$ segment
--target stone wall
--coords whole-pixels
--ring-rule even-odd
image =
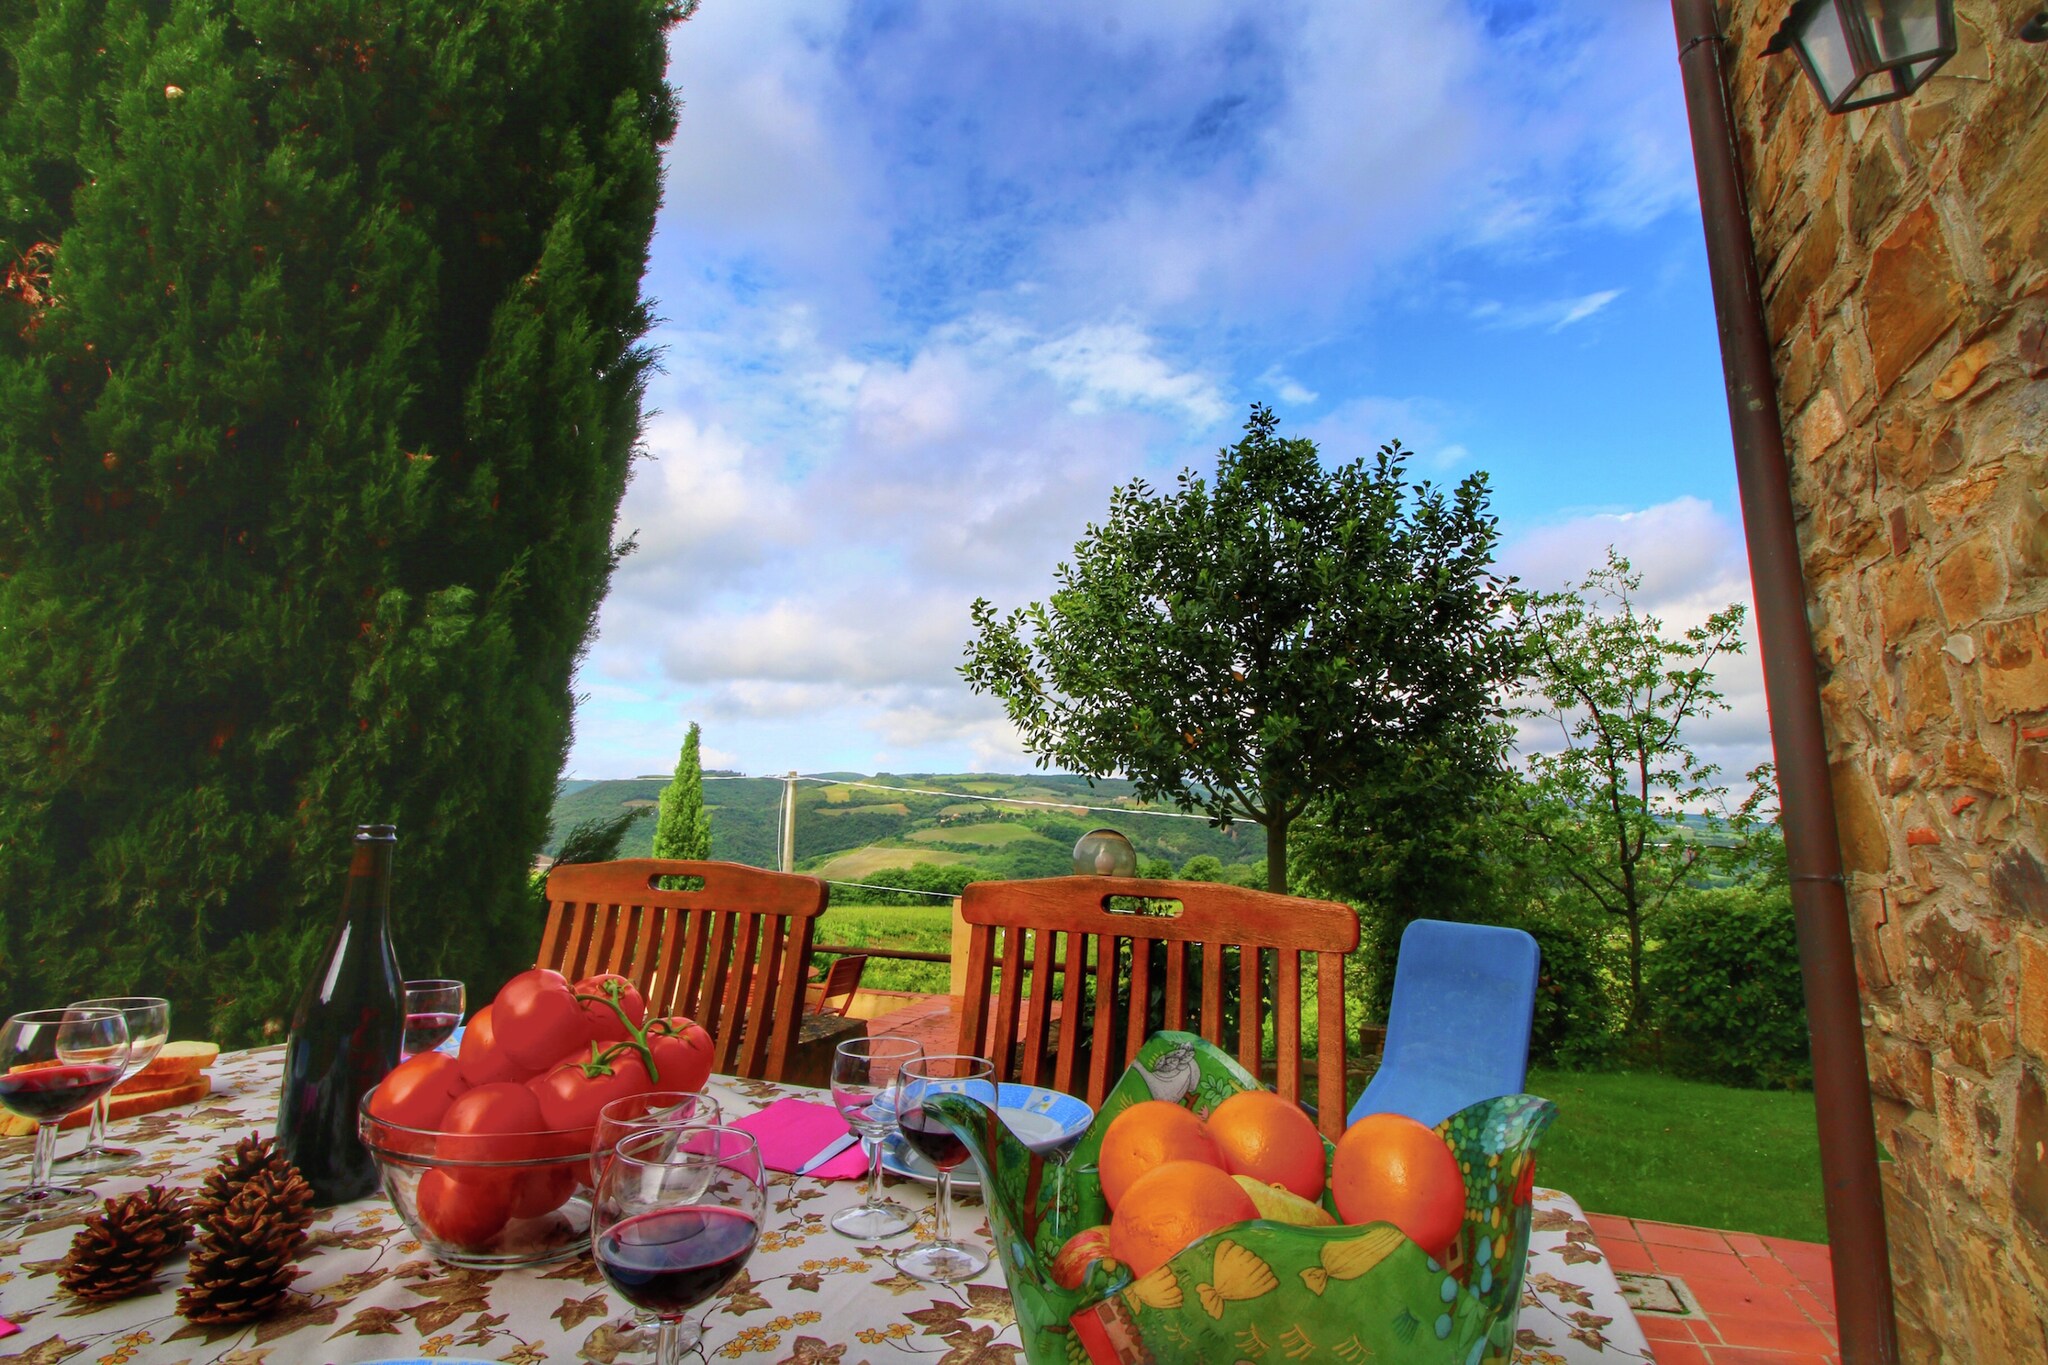
[[[2048,187],[2048,49],[2011,36],[2042,0],[1958,0],[1961,53],[1910,101],[1834,118],[1824,112],[1791,56],[1764,57],[1787,0],[1722,0],[1726,54],[1780,389],[1855,928],[1880,1137],[1895,1159],[1885,1169],[1893,1270],[1906,1360],[1988,1362],[2048,1360],[2048,761]]]

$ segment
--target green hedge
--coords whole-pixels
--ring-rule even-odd
[[[1660,1039],[1662,1067],[1677,1074],[1754,1088],[1794,1088],[1812,1084],[1802,981],[1788,891],[1723,888],[1693,892],[1656,919],[1654,948],[1647,956],[1646,977]]]

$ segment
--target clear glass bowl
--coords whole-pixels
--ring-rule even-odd
[[[385,1192],[408,1229],[436,1259],[454,1266],[492,1270],[566,1260],[589,1248],[593,1133],[589,1128],[479,1137],[449,1134],[403,1126],[373,1117],[369,1111],[373,1088],[359,1111],[359,1135],[377,1162]]]

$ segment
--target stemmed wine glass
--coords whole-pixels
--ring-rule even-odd
[[[722,1123],[721,1109],[714,1097],[704,1092],[650,1091],[613,1100],[601,1107],[595,1126],[591,1179],[593,1189],[601,1182],[603,1170],[614,1148],[627,1136],[642,1132],[716,1126]]]
[[[901,1072],[898,1123],[906,1139],[938,1168],[934,1237],[897,1257],[897,1268],[918,1279],[954,1283],[978,1273],[988,1265],[987,1255],[951,1238],[951,1173],[968,1155],[965,1143],[934,1115],[925,1113],[925,1100],[940,1095],[963,1095],[980,1100],[993,1110],[998,1104],[992,1063],[986,1058],[963,1055],[933,1055],[907,1062]]]
[[[741,1129],[713,1127],[631,1133],[618,1144],[600,1182],[592,1212],[593,1257],[610,1287],[633,1306],[655,1313],[661,1319],[656,1351],[658,1365],[680,1365],[684,1352],[699,1345],[702,1324],[685,1317],[734,1280],[753,1255],[765,1210],[765,1175],[754,1139]]]
[[[834,1103],[851,1128],[859,1134],[869,1160],[867,1180],[862,1203],[834,1214],[829,1223],[838,1232],[861,1240],[897,1235],[915,1225],[913,1216],[903,1205],[884,1198],[881,1187],[882,1147],[897,1118],[900,1074],[906,1064],[924,1056],[923,1046],[912,1039],[883,1035],[844,1041],[836,1049],[830,1083]]]
[[[672,1141],[680,1141],[680,1130],[721,1125],[721,1109],[714,1097],[704,1092],[652,1091],[611,1100],[601,1108],[596,1122],[591,1165],[591,1183],[593,1191],[601,1185],[604,1170],[616,1146],[630,1135],[658,1131],[670,1133]],[[634,1308],[630,1319],[620,1320],[619,1330],[655,1327],[658,1315],[645,1309]]]
[[[27,1011],[9,1018],[0,1029],[0,1108],[38,1124],[30,1184],[0,1199],[0,1210],[15,1218],[39,1218],[88,1206],[95,1196],[85,1187],[51,1185],[48,1177],[60,1119],[96,1101],[120,1081],[129,1050],[127,1023],[122,1011],[110,1008],[74,1008]]]
[[[422,979],[404,981],[405,1023],[402,1036],[400,1060],[432,1050],[448,1039],[464,1018],[465,988],[461,981],[449,979]]]
[[[73,1002],[72,1009],[114,1009],[124,1014],[130,1044],[127,1059],[116,1085],[142,1071],[157,1055],[169,1039],[170,1006],[168,1000],[158,997],[106,997]],[[62,1176],[100,1174],[123,1170],[141,1161],[143,1155],[138,1149],[111,1147],[105,1141],[110,1089],[95,1099],[87,1142],[80,1150],[52,1161],[53,1171]]]

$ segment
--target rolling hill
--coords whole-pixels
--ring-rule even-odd
[[[872,776],[835,773],[797,783],[795,862],[799,870],[843,881],[866,881],[880,872],[921,863],[950,865],[997,877],[1036,877],[1069,873],[1073,843],[1089,828],[1117,828],[1131,838],[1142,859],[1161,860],[1176,869],[1197,854],[1210,854],[1226,865],[1253,864],[1265,857],[1264,831],[1246,822],[1219,831],[1205,822],[1144,812],[1126,782],[1055,775],[933,774]],[[765,867],[777,865],[781,780],[706,775],[705,800],[711,815],[713,857]],[[621,808],[652,807],[667,779],[655,777],[565,783],[556,800],[546,853],[552,856],[566,832],[584,820],[616,814]],[[654,823],[651,815],[632,826],[621,848],[621,856],[649,856]]]

